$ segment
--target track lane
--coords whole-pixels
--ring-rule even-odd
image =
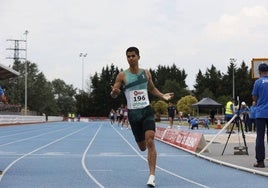
[[[79,123],[61,123],[59,127],[66,127],[66,129],[53,133],[0,147],[0,164],[2,169],[18,159],[6,172],[0,183],[0,187],[18,187],[22,188],[37,187],[48,187],[52,188],[57,187],[73,187],[71,188],[82,187],[147,187],[146,182],[148,177],[147,152],[140,152],[133,137],[131,130],[122,129],[116,125],[112,126],[107,122],[99,122]],[[158,153],[156,179],[157,187],[218,187],[216,188],[226,187],[226,183],[231,182],[232,187],[244,188],[251,187],[257,188],[262,187],[267,183],[267,178],[219,165],[200,158],[186,152],[160,142],[156,141],[156,145]],[[63,137],[83,128],[84,129],[67,137]],[[57,129],[59,124],[55,124],[50,129]],[[31,132],[27,137],[33,136],[36,132]],[[40,127],[40,135],[44,130]],[[91,176],[88,176],[86,171],[90,172]],[[26,137],[21,137],[17,139],[25,139]],[[245,183],[241,179],[247,180]],[[0,132],[4,129],[0,128]],[[23,155],[27,155],[20,159]],[[96,179],[99,184],[96,184]]]

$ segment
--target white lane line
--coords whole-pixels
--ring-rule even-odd
[[[156,168],[160,169],[160,170],[165,172],[169,174],[178,178],[182,179],[187,182],[200,186],[200,187],[209,188],[208,186],[201,184],[197,182],[184,177],[174,173],[170,171],[159,166],[156,166]],[[112,126],[112,127],[121,137],[134,151],[139,156],[144,160],[147,162],[147,159],[137,151],[134,147],[135,146],[132,146],[124,136]]]
[[[86,149],[83,154],[82,161],[81,159],[82,166],[84,170],[89,177],[90,178],[99,186],[97,187],[104,188],[104,187],[90,172],[86,166],[85,162],[86,156],[86,155],[88,151],[95,139],[102,126],[102,123],[99,128],[97,130],[95,134],[89,143]]]
[[[0,139],[13,136],[21,135],[33,132],[38,131],[38,129],[33,129],[35,130],[28,130],[23,132],[8,134],[0,136]]]
[[[34,127],[30,127],[33,129],[26,129],[26,130],[21,127],[16,127],[18,128],[12,131],[12,132],[9,130],[7,130],[1,127],[1,129],[0,129],[2,133],[3,134],[3,131],[5,135],[2,135],[1,134],[0,139],[13,136],[26,134],[37,131],[41,132],[39,131],[45,132],[46,130],[50,130],[52,126],[43,126],[41,123],[39,127],[39,125],[31,125]],[[23,125],[26,126],[28,125]],[[41,127],[42,129],[39,128]]]
[[[44,135],[52,133],[61,131],[65,129],[66,128],[62,128],[62,129],[50,131],[51,132],[46,132],[41,134],[30,137],[25,138],[18,140],[6,143],[0,145],[0,147],[8,145],[15,143],[16,143],[32,139],[33,138],[39,137]],[[68,129],[70,129],[69,127]]]
[[[22,159],[40,150],[45,148],[62,140],[79,132],[89,127],[84,127],[84,128],[77,130],[64,136],[49,143],[40,147],[39,147],[36,149],[23,155],[15,160],[6,167],[3,171],[2,175],[0,175],[0,183],[3,177],[10,168],[16,163]]]

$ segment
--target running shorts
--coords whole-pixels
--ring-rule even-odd
[[[128,116],[129,122],[131,126],[132,131],[135,138],[136,142],[140,142],[145,140],[145,133],[147,130],[151,130],[155,131],[155,120],[153,111],[150,105],[146,107],[141,109],[128,109]]]

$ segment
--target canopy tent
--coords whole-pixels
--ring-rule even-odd
[[[192,104],[192,107],[201,107],[205,108],[218,107],[222,107],[223,105],[217,102],[212,99],[207,97],[208,98],[204,98],[198,102],[194,104]]]
[[[0,65],[0,80],[4,80],[10,78],[16,77],[20,75],[20,73],[12,69],[1,64]]]
[[[203,98],[203,99],[196,103],[191,105],[192,107],[197,108],[197,114],[199,117],[199,108],[218,108],[223,107],[223,105],[217,102],[212,99],[207,97],[208,98]]]

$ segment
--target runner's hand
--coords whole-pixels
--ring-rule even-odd
[[[115,98],[120,94],[121,90],[112,86],[111,87],[112,90],[110,94],[112,97],[113,98]]]
[[[163,95],[162,98],[167,101],[173,98],[174,97],[174,93],[167,93]]]

